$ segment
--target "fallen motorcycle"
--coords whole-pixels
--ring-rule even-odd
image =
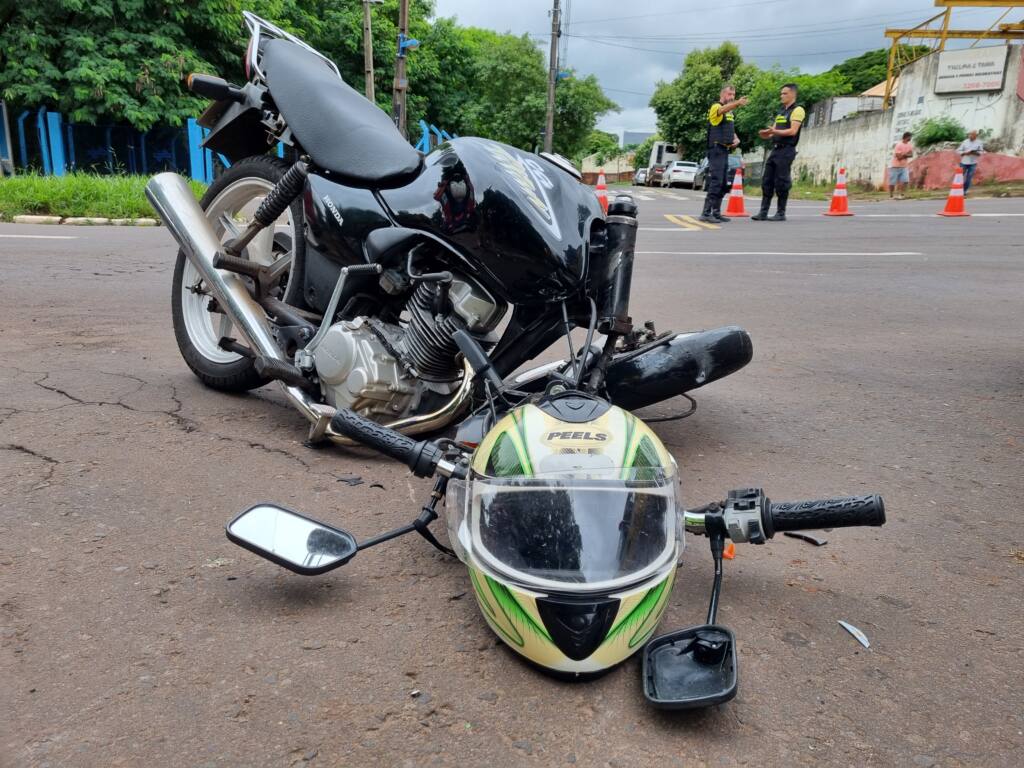
[[[254,505],[227,524],[229,540],[297,573],[314,576],[344,565],[359,551],[414,532],[465,563],[484,619],[508,646],[547,672],[577,678],[603,673],[642,649],[645,693],[657,707],[696,707],[727,700],[736,694],[736,642],[730,630],[715,624],[725,541],[763,543],[778,531],[884,523],[884,507],[877,496],[774,505],[756,488],[730,494],[719,504],[685,512],[679,502],[677,464],[650,427],[630,412],[689,392],[742,368],[752,357],[750,338],[739,327],[660,335],[650,323],[636,328],[628,312],[637,224],[635,202],[617,195],[605,215],[572,166],[556,155],[533,155],[483,139],[455,138],[424,157],[410,147],[383,113],[342,81],[333,62],[268,22],[245,13],[251,34],[244,87],[202,74],[189,77],[190,89],[215,100],[201,120],[211,131],[204,144],[231,164],[198,204],[180,176],[162,173],[148,182],[147,195],[180,247],[172,295],[175,335],[184,359],[202,381],[217,390],[242,391],[279,380],[289,401],[311,422],[309,440],[373,447],[436,482],[418,517],[407,525],[360,542],[344,530],[272,504]],[[671,593],[686,531],[709,536],[716,572],[707,624],[653,638]],[[564,359],[516,373],[559,339],[569,347]],[[431,532],[443,499],[451,549]],[[295,162],[287,163],[264,154],[275,143],[287,144]],[[455,437],[420,441],[409,436],[445,430]],[[585,343],[575,350],[570,331],[586,327]]]
[[[175,337],[185,362],[208,387],[241,392],[278,380],[290,402],[311,422],[309,439],[351,443],[330,427],[336,409],[350,409],[408,435],[451,428],[489,399],[486,391],[515,373],[516,391],[541,392],[551,377],[576,369],[613,402],[630,410],[657,403],[710,383],[745,366],[753,356],[749,335],[735,326],[693,333],[656,333],[652,324],[635,327],[628,313],[636,229],[636,206],[628,196],[613,202],[608,217],[572,165],[554,154],[533,155],[490,140],[457,137],[424,157],[400,135],[388,115],[343,82],[334,64],[300,40],[246,12],[251,37],[245,62],[248,81],[241,87],[207,75],[190,75],[188,85],[194,92],[216,100],[199,121],[211,129],[203,145],[230,164],[198,204],[180,175],[164,173],[150,179],[146,195],[181,248],[173,276],[172,309]],[[588,329],[579,357],[522,372],[523,367],[577,327]],[[476,377],[467,365],[467,345],[486,351],[492,375]],[[265,154],[276,144],[288,146],[294,163]],[[494,405],[500,412],[509,408],[507,396]]]

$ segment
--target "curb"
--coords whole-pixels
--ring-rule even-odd
[[[152,227],[159,226],[159,220],[152,218],[139,218],[135,219],[125,218],[87,217],[65,217],[46,215],[17,215],[12,218],[11,223],[18,224],[35,224],[52,225],[61,224],[73,226],[123,226]]]

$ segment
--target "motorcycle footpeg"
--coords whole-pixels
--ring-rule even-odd
[[[217,269],[221,269],[229,271],[256,279],[260,277],[262,270],[262,266],[254,262],[234,256],[223,254],[217,254],[213,260],[213,266]]]
[[[306,391],[317,392],[316,386],[302,374],[300,370],[294,366],[282,361],[260,356],[255,359],[254,367],[259,375],[268,379],[281,381],[292,386],[298,387]]]

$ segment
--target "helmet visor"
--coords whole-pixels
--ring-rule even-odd
[[[598,589],[625,584],[644,578],[675,559],[678,544],[675,478],[662,469],[632,468],[583,473],[573,472],[510,478],[474,477],[469,481],[465,501],[465,520],[459,531],[460,542],[481,564],[528,586]]]

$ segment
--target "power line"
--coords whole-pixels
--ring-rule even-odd
[[[888,21],[878,21],[872,24],[860,24],[837,26],[833,23],[823,26],[819,24],[797,25],[788,25],[783,32],[766,32],[763,27],[741,30],[729,30],[724,39],[730,41],[749,41],[800,38],[807,39],[833,36],[839,34],[845,35],[851,31],[874,29],[898,23],[901,17],[889,17]],[[697,32],[683,35],[611,35],[592,33],[585,33],[571,36],[589,40],[649,42],[702,42],[723,40],[722,32]],[[808,27],[801,31],[799,27]]]
[[[637,95],[644,96],[648,97],[653,95],[653,92],[641,92],[630,90],[614,88],[602,86],[602,90],[607,91]]]
[[[588,19],[574,22],[574,25],[584,24],[601,23],[611,21],[616,21],[667,16],[677,16],[681,13],[680,9],[675,11],[663,12],[658,13],[615,17],[610,17],[599,19]],[[755,2],[750,2],[738,4],[715,6],[714,9],[715,12],[732,8],[740,8],[754,6],[761,6],[785,2],[789,2],[792,0],[758,0]]]
[[[818,52],[757,54],[745,54],[743,58],[776,58],[805,57],[825,55],[864,52],[863,46],[855,49],[822,51]],[[688,51],[671,51],[614,43],[582,36],[574,35],[574,37],[605,46],[656,53],[678,57],[684,57]]]

